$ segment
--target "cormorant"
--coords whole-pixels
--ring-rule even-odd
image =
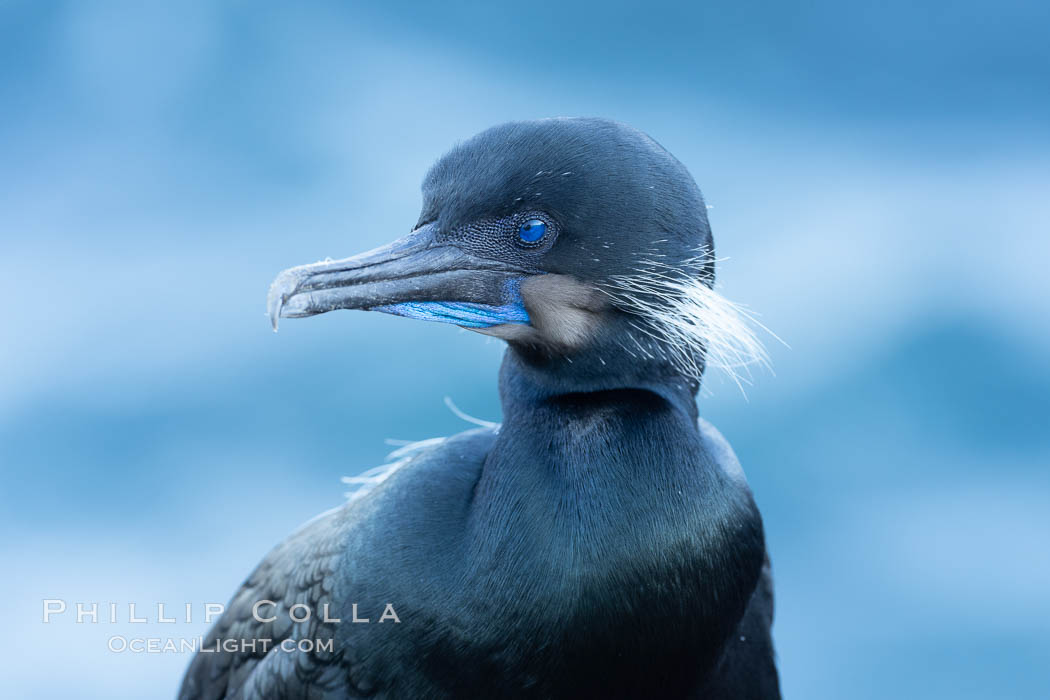
[[[188,668],[180,698],[780,698],[771,637],[772,587],[760,516],[733,451],[715,428],[699,417],[695,399],[705,365],[734,365],[752,360],[759,347],[735,307],[712,291],[715,259],[702,195],[685,167],[649,136],[618,122],[589,118],[514,122],[491,128],[454,147],[433,166],[423,182],[423,211],[411,233],[391,244],[351,258],[290,268],[275,278],[268,300],[272,321],[342,309],[364,309],[450,323],[507,340],[499,381],[504,423],[429,442],[375,476],[367,494],[310,521],[268,555],[237,592]]]

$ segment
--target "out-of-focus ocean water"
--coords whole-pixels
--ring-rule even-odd
[[[1044,2],[970,2],[923,6],[897,0],[876,5],[733,3],[449,3],[39,2],[0,3],[0,451],[4,622],[5,698],[171,698],[189,655],[110,652],[110,638],[193,636],[205,630],[198,606],[192,622],[156,623],[155,603],[224,602],[267,550],[303,521],[343,500],[342,478],[381,463],[392,439],[424,439],[468,428],[442,404],[447,395],[472,416],[500,420],[495,378],[501,343],[447,326],[357,312],[284,323],[275,337],[264,314],[267,284],[285,266],[362,251],[409,231],[419,211],[419,181],[430,163],[456,141],[503,120],[601,114],[648,131],[689,167],[709,201],[722,292],[761,313],[761,320],[791,346],[768,343],[777,376],[756,374],[745,399],[732,383],[711,375],[699,408],[734,444],[763,511],[777,581],[776,637],[785,698],[1046,698],[1050,688],[1050,83],[1050,15]],[[99,624],[77,624],[70,612],[44,625],[42,599],[103,603]],[[127,623],[127,603],[137,601],[152,621]],[[118,623],[107,623],[109,601],[121,605]]]

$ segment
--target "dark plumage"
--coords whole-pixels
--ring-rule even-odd
[[[332,640],[331,651],[241,650],[196,656],[180,690],[183,698],[459,697],[464,698],[779,698],[771,638],[772,588],[759,514],[732,450],[713,427],[698,417],[695,401],[706,349],[727,341],[698,332],[694,343],[671,343],[667,330],[689,290],[710,306],[715,262],[701,193],[684,167],[650,138],[622,124],[596,119],[556,119],[497,126],[452,149],[426,175],[422,216],[412,234],[390,246],[350,259],[294,268],[279,275],[270,293],[272,318],[312,315],[339,308],[370,309],[462,325],[509,341],[499,381],[504,420],[501,427],[472,430],[416,451],[363,497],[312,520],[270,554],[237,593],[204,645],[225,639]],[[667,293],[636,293],[627,304],[623,279],[652,273],[654,263],[670,281]],[[298,602],[314,612],[309,622],[291,624],[286,613]],[[262,611],[268,622],[254,620],[251,607],[260,599],[278,602]],[[377,621],[390,603],[400,621]],[[321,622],[323,606],[339,623]]]

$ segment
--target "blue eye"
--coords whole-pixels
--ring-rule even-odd
[[[519,239],[524,243],[532,244],[540,241],[546,233],[547,229],[547,224],[543,221],[539,219],[531,219],[520,225],[518,233]]]

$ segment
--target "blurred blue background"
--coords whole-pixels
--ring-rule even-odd
[[[1050,106],[1050,11],[1040,2],[765,3],[475,3],[53,2],[5,0],[0,8],[0,291],[5,304],[0,346],[0,458],[4,620],[5,698],[171,698],[188,656],[108,652],[111,635],[184,636],[202,633],[203,623],[99,624],[41,623],[41,600],[223,603],[264,553],[300,523],[344,498],[340,478],[380,464],[393,439],[423,439],[469,428],[443,406],[446,394],[472,415],[499,420],[496,382],[501,343],[453,328],[378,315],[341,313],[285,324],[275,337],[263,312],[268,283],[285,266],[356,253],[407,232],[417,218],[420,180],[428,165],[454,142],[505,119],[602,114],[647,130],[688,166],[709,200],[724,294],[752,306],[791,349],[770,342],[777,377],[758,375],[745,400],[730,382],[711,376],[699,408],[736,446],[765,517],[779,594],[775,633],[785,694],[788,698],[1046,698],[1050,692]]]

